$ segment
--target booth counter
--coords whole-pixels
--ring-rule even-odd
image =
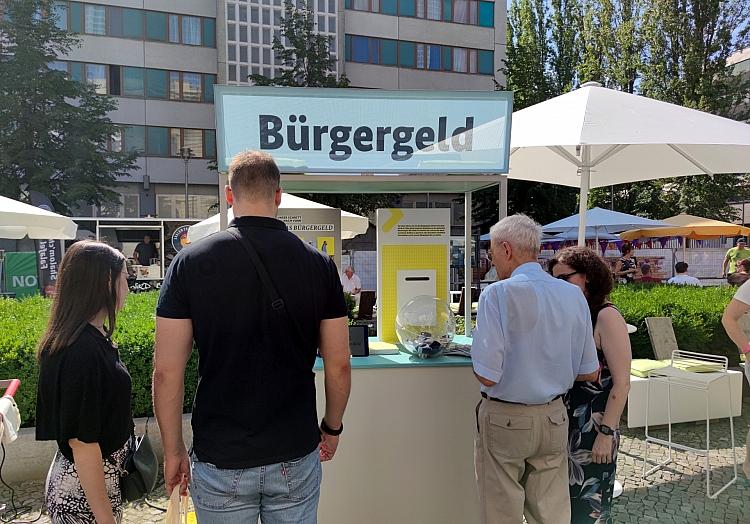
[[[447,524],[470,524],[479,522],[478,505],[474,479],[473,446],[475,427],[475,407],[480,398],[479,384],[474,376],[469,358],[445,356],[423,360],[402,353],[397,355],[382,355],[352,358],[352,382],[351,395],[344,419],[344,429],[335,458],[324,464],[318,521],[327,524],[407,524],[416,523]],[[322,362],[319,358],[315,367],[319,417],[324,414],[325,396]],[[466,337],[455,337],[458,343],[471,343]]]

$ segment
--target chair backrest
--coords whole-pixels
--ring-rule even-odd
[[[360,300],[357,318],[364,320],[371,320],[372,318],[375,301],[375,290],[362,290],[360,293]]]
[[[671,319],[670,317],[646,317],[645,321],[656,360],[662,360],[671,359],[673,351],[678,351],[678,347]]]

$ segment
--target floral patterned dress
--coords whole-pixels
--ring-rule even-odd
[[[565,398],[569,419],[569,478],[571,505],[571,520],[573,524],[585,523],[612,524],[611,509],[616,467],[617,452],[621,435],[616,431],[610,464],[593,464],[592,459],[592,449],[598,433],[597,429],[602,421],[613,382],[604,354],[601,349],[597,348],[601,371],[599,382],[576,382]],[[614,306],[610,303],[606,303],[592,311],[592,322],[595,328],[599,312],[605,308]]]

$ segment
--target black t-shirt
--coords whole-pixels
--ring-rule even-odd
[[[150,265],[150,259],[158,257],[158,251],[156,247],[153,243],[149,243],[141,242],[136,247],[134,251],[138,255],[137,257],[140,265]]]
[[[118,351],[106,337],[88,323],[76,341],[51,355],[46,352],[41,355],[38,384],[36,418],[36,440],[56,440],[63,455],[73,462],[73,453],[67,441],[74,438],[86,443],[99,443],[103,457],[107,457],[122,447],[129,438],[133,428],[131,404],[131,377],[119,357]]]
[[[192,319],[193,334],[199,353],[199,382],[192,414],[193,448],[199,460],[227,469],[250,468],[299,458],[313,451],[320,441],[316,408],[316,396],[313,370],[322,320],[344,317],[347,311],[337,269],[333,261],[289,232],[283,222],[271,218],[246,216],[232,222],[254,245],[289,313],[295,317],[302,335],[298,335],[287,317],[271,309],[271,301],[243,245],[228,232],[216,233],[180,251],[172,262],[162,285],[157,311],[158,317]]]

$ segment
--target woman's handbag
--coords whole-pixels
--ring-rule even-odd
[[[139,500],[147,496],[154,490],[158,475],[159,466],[158,459],[150,441],[148,433],[148,420],[147,418],[144,436],[136,436],[134,431],[131,435],[129,449],[121,467],[118,467],[120,475],[120,489],[123,502],[131,502]],[[110,456],[109,461],[114,464]]]

